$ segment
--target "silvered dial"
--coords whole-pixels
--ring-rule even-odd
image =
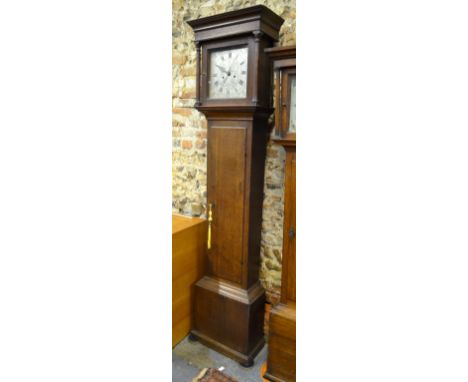
[[[247,94],[247,64],[248,52],[247,47],[217,51],[213,51],[210,56],[209,93],[209,98],[218,99],[241,98],[246,98]]]
[[[291,78],[290,87],[290,98],[289,117],[289,132],[294,133],[296,132],[296,76],[292,74]]]

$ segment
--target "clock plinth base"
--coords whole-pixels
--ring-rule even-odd
[[[250,359],[246,361],[241,361],[239,362],[240,366],[244,367],[245,368],[249,368],[253,366],[254,365],[254,361],[252,357],[251,359]]]
[[[199,281],[195,286],[194,328],[191,333],[197,337],[200,342],[213,349],[247,366],[252,365],[256,354],[261,350],[265,343],[263,331],[265,296],[263,288],[258,281],[250,289],[244,289],[229,283],[206,276]]]
[[[288,305],[281,303],[271,309],[269,324],[269,334],[268,351],[267,370],[263,378],[273,382],[291,382],[296,381],[296,311],[295,304],[292,303]]]
[[[287,382],[287,381],[270,374],[267,371],[263,376],[263,378],[269,381],[274,382]]]

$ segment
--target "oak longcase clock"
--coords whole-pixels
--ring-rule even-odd
[[[265,378],[274,382],[296,382],[296,376],[296,46],[287,46],[267,49],[274,70],[275,96],[275,142],[283,146],[286,152],[285,167],[284,210],[282,269],[281,295],[280,302],[271,309],[269,324],[268,353],[267,368]]]
[[[195,284],[194,325],[191,336],[247,366],[253,364],[253,359],[264,344],[263,330],[265,294],[259,280],[260,250],[264,173],[267,140],[269,135],[268,118],[271,113],[271,70],[265,50],[277,40],[279,29],[284,20],[266,7],[261,5],[194,20],[188,22],[194,31],[197,50],[197,98],[195,107],[205,114],[208,122],[207,197],[209,227],[208,234],[209,247],[206,275]]]

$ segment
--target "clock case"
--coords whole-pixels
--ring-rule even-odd
[[[195,33],[195,42],[197,49],[197,97],[195,107],[201,111],[229,110],[238,111],[257,111],[270,112],[271,90],[271,75],[269,61],[263,50],[269,47],[278,39],[280,26],[285,21],[266,7],[260,5],[252,7],[194,20],[188,21]],[[210,55],[212,51],[238,48],[248,47],[247,92],[246,98],[236,99],[209,99],[209,75]]]
[[[275,110],[275,142],[279,144],[295,144],[296,138],[296,133],[289,131],[291,92],[291,78],[296,75],[296,45],[292,46],[277,47],[265,49],[272,63],[274,74]]]
[[[265,50],[278,39],[279,30],[284,20],[266,7],[261,5],[194,20],[188,22],[195,32],[195,44],[197,48],[197,96],[195,107],[205,115],[208,121],[207,176],[207,202],[212,211],[211,236],[211,247],[208,251],[206,274],[194,287],[194,324],[191,337],[238,361],[245,366],[251,366],[255,356],[265,343],[263,330],[264,318],[265,293],[259,281],[264,172],[267,143],[270,131],[268,119],[272,112],[271,68]],[[247,97],[242,99],[208,99],[209,56],[212,50],[234,48],[248,46]]]
[[[286,152],[285,168],[283,242],[281,296],[279,303],[271,309],[269,323],[268,349],[267,368],[264,378],[273,382],[296,382],[296,133],[289,132],[289,125],[291,76],[296,74],[296,46],[270,48],[266,50],[271,60],[275,75],[275,133],[274,142],[283,146]]]

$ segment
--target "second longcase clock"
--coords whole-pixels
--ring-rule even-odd
[[[296,194],[296,50],[295,46],[272,48],[267,50],[272,62],[275,74],[275,142],[284,147],[286,152],[285,169],[284,212],[281,297],[279,304],[272,308],[270,316],[267,368],[265,377],[272,382],[296,382]]]
[[[205,114],[208,122],[207,195],[209,226],[209,237],[208,264],[205,276],[195,285],[194,328],[191,333],[193,337],[248,366],[264,344],[263,325],[265,294],[259,280],[261,225],[265,158],[268,135],[268,118],[271,113],[270,65],[264,50],[276,42],[283,19],[264,6],[257,6],[189,21],[194,31],[197,50],[197,95],[196,108]]]

